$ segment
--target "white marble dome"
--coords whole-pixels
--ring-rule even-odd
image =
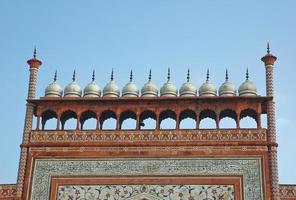
[[[62,87],[58,84],[57,79],[57,72],[56,72],[54,77],[54,81],[47,86],[45,90],[45,97],[62,97],[63,91]]]
[[[202,96],[216,96],[217,94],[217,90],[214,84],[209,81],[209,69],[207,72],[207,77],[206,82],[203,83],[199,89],[199,95]]]
[[[166,83],[163,83],[165,84],[161,87],[160,92],[160,96],[175,97],[178,95],[178,90],[174,84],[170,81],[170,70],[168,70],[168,79]]]
[[[132,78],[133,74],[132,76],[132,70],[130,76],[130,81],[123,87],[122,92],[122,97],[138,97],[139,95],[139,90],[135,83],[133,82]]]
[[[236,90],[235,85],[231,83],[228,79],[228,72],[226,69],[226,73],[225,82],[220,86],[219,91],[219,96],[236,96]]]
[[[147,83],[145,83],[141,90],[141,96],[144,97],[157,97],[158,95],[158,90],[156,86],[152,83],[151,78],[151,69],[149,73],[149,78]]]
[[[184,96],[188,97],[192,96],[196,96],[197,92],[197,90],[196,86],[192,83],[190,81],[190,76],[189,72],[190,73],[188,69],[187,78],[187,82],[183,83],[180,89],[179,88],[179,92],[180,96]]]
[[[255,84],[249,80],[249,76],[248,71],[247,69],[246,76],[246,81],[245,81],[240,85],[239,90],[239,96],[257,96],[257,89]]]
[[[92,80],[84,89],[84,97],[100,97],[101,95],[101,90],[99,86],[97,84],[95,80],[95,72],[93,72]]]
[[[111,80],[107,83],[103,89],[103,97],[120,97],[120,90],[115,81],[114,82],[113,73],[113,69],[111,75]]]
[[[64,97],[81,97],[82,93],[81,87],[75,82],[75,70],[73,74],[72,82],[67,85],[64,90]]]

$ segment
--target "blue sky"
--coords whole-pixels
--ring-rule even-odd
[[[193,0],[180,1],[169,0],[133,1],[129,0],[123,1],[84,1],[80,0],[74,1],[67,0],[61,1],[0,1],[0,82],[2,87],[0,108],[2,112],[0,123],[0,183],[16,183],[19,154],[24,120],[28,77],[28,68],[25,61],[31,57],[34,45],[38,47],[38,56],[44,63],[40,69],[37,92],[38,97],[44,95],[44,89],[52,80],[54,70],[58,70],[60,84],[64,86],[70,82],[73,69],[77,69],[77,82],[83,87],[90,81],[92,69],[96,70],[98,84],[103,87],[109,79],[111,68],[115,69],[115,78],[120,88],[128,81],[130,68],[134,70],[134,81],[140,87],[146,82],[149,69],[153,70],[153,82],[160,87],[165,82],[167,68],[171,67],[172,81],[179,87],[186,80],[186,68],[190,68],[192,81],[198,86],[204,81],[206,69],[211,68],[211,80],[218,86],[223,82],[225,67],[229,70],[231,81],[238,87],[244,80],[245,68],[249,68],[251,80],[257,84],[259,95],[265,95],[265,72],[263,64],[260,59],[266,52],[266,42],[270,41],[272,53],[278,57],[275,69],[275,78],[277,130],[279,147],[279,174],[281,183],[296,183],[295,157],[296,151],[295,145],[296,137],[294,123],[296,125],[294,101],[296,97],[295,70],[294,66],[296,47],[295,9],[296,3],[292,0],[283,1],[231,0]]]

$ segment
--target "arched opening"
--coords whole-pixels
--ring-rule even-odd
[[[169,110],[166,110],[160,113],[160,129],[176,129],[176,113],[171,110],[167,109]]]
[[[180,129],[196,129],[196,114],[193,110],[187,109],[183,111],[180,114],[180,126],[179,124]]]
[[[86,111],[85,111],[81,114],[80,118],[81,130],[95,130],[97,127],[97,116],[95,112],[88,110]]]
[[[217,116],[215,112],[209,109],[205,109],[207,110],[204,110],[200,113],[199,118],[200,119],[199,126],[200,129],[215,129],[217,128],[216,121]]]
[[[140,129],[144,130],[151,129],[156,129],[156,114],[153,112],[149,110],[147,110],[143,111],[140,115]]]
[[[120,129],[125,130],[127,130],[136,129],[137,125],[136,118],[136,114],[132,111],[129,110],[122,112],[119,119],[120,121],[119,120],[120,125]]]
[[[256,111],[255,111],[252,109],[246,109],[242,111],[241,110],[240,117],[240,128],[257,128],[257,115]]]
[[[61,116],[60,121],[61,119],[62,130],[73,130],[77,128],[77,115],[74,111],[68,110],[64,112]]]
[[[57,115],[54,111],[50,110],[48,110],[44,112],[41,115],[41,126],[42,130],[56,130],[57,128]]]
[[[236,112],[234,110],[228,109],[224,109],[226,110],[221,111],[219,117],[219,128],[237,128],[236,120],[237,116]]]
[[[115,130],[116,128],[117,121],[117,117],[115,112],[110,110],[108,110],[103,112],[102,111],[100,118],[100,126],[102,130]]]

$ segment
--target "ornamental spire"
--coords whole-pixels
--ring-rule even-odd
[[[57,80],[57,71],[56,69],[54,76],[54,79],[53,79],[55,83]]]
[[[187,74],[187,82],[191,81],[190,80],[190,69],[188,69]]]
[[[229,77],[228,76],[228,70],[226,68],[225,80],[228,81]]]
[[[270,49],[269,42],[267,42],[267,54],[270,54]]]
[[[134,81],[133,80],[133,73],[131,69],[130,74],[130,82]]]
[[[37,53],[36,46],[34,46],[33,58],[36,59],[37,55]]]
[[[114,79],[114,74],[113,69],[112,67],[111,76],[111,81],[115,80]]]
[[[170,81],[170,68],[168,68],[168,73],[167,80]]]
[[[206,81],[209,81],[209,67],[207,70]]]
[[[76,70],[74,70],[73,73],[72,81],[75,82],[76,78]]]
[[[246,72],[246,80],[249,80],[249,72],[247,67]]]
[[[148,80],[151,81],[152,75],[151,69],[150,68]]]
[[[92,81],[95,81],[95,70],[93,70],[92,77]]]

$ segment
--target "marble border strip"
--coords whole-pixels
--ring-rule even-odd
[[[65,176],[69,177],[74,176],[110,176],[114,177],[119,176],[243,176],[243,185],[244,199],[250,199],[263,200],[262,177],[261,170],[262,172],[261,159],[259,158],[190,158],[192,159],[184,158],[161,158],[157,159],[153,158],[145,159],[127,158],[113,159],[110,158],[106,159],[36,159],[34,168],[30,200],[49,199],[51,177]]]

